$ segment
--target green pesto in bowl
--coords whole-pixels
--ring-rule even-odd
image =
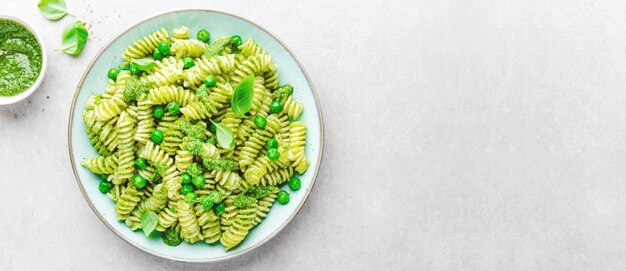
[[[41,46],[33,33],[25,26],[13,20],[0,18],[0,96],[14,96],[29,89],[36,81],[42,69],[42,51]]]

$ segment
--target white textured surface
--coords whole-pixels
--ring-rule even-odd
[[[59,47],[61,30],[72,18],[52,23],[39,16],[35,1],[0,0],[0,12],[17,14],[42,31],[51,61],[44,86],[25,103],[0,108],[0,189],[2,197],[0,211],[0,270],[208,270],[407,270],[417,268],[433,270],[623,270],[626,265],[625,175],[626,125],[625,59],[626,55],[626,1],[335,1],[206,1],[88,1],[66,0],[70,9],[87,22],[92,35],[84,52],[75,59],[52,50]],[[159,12],[194,6],[224,10],[252,19],[282,38],[300,56],[317,86],[325,116],[326,141],[324,159],[318,181],[308,203],[290,225],[269,243],[242,258],[211,265],[189,265],[162,260],[135,249],[110,232],[89,209],[74,180],[67,152],[67,120],[73,91],[88,63],[109,39],[138,20]]]

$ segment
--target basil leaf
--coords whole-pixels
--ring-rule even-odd
[[[254,90],[254,75],[248,75],[237,85],[231,98],[231,105],[233,112],[243,117],[250,109],[252,105]]]
[[[229,149],[233,147],[234,145],[234,139],[233,134],[229,127],[226,126],[220,123],[216,123],[212,121],[211,121],[216,127],[217,132],[217,137],[218,145],[223,148],[225,149]]]
[[[155,212],[151,211],[147,211],[142,214],[141,219],[141,226],[144,233],[146,237],[150,235],[155,229],[157,225],[157,215]]]
[[[40,0],[37,6],[44,17],[48,19],[53,21],[57,21],[61,19],[68,14],[72,14],[67,11],[66,4],[63,0]]]
[[[59,50],[63,50],[66,53],[73,56],[77,56],[82,50],[87,40],[88,36],[88,32],[81,21],[76,21],[65,28],[62,35],[62,48]]]
[[[140,59],[134,59],[131,61],[131,65],[133,65],[142,71],[147,71],[153,68],[156,64],[154,60],[149,58],[142,58]]]

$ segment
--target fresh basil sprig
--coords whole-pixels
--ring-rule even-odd
[[[254,75],[248,75],[237,85],[231,98],[231,106],[234,113],[243,116],[251,109],[253,99],[254,89]]]
[[[149,58],[142,58],[140,59],[134,59],[131,61],[131,65],[133,65],[142,71],[147,71],[153,68],[156,64],[154,60]]]
[[[88,36],[88,32],[84,25],[82,21],[76,21],[65,28],[62,35],[62,48],[59,50],[63,50],[66,53],[73,56],[77,56],[82,50],[87,40]]]
[[[62,0],[40,0],[37,6],[44,17],[50,20],[54,21],[58,21],[64,17],[68,14],[73,15],[67,10],[66,3]]]
[[[216,126],[216,130],[218,145],[221,147],[225,149],[229,149],[233,147],[234,147],[234,139],[233,134],[230,128],[220,123],[216,123],[212,121],[211,122]]]
[[[141,219],[141,226],[145,236],[149,236],[155,229],[157,225],[157,219],[158,221],[157,215],[155,212],[151,211],[147,211],[142,214]]]

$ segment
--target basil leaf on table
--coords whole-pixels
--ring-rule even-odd
[[[153,68],[156,64],[154,60],[149,58],[142,58],[140,59],[134,59],[131,61],[131,65],[133,65],[142,71],[147,71]]]
[[[141,226],[145,236],[149,236],[155,229],[157,225],[157,215],[155,212],[151,211],[147,211],[142,214],[141,219]]]
[[[254,75],[248,75],[237,85],[235,89],[231,98],[231,106],[234,113],[243,117],[251,108],[253,100],[254,88]]]
[[[53,21],[57,21],[69,14],[71,15],[71,13],[67,11],[66,4],[63,0],[40,0],[37,6],[44,17],[48,19]]]
[[[81,21],[76,21],[65,28],[62,35],[62,48],[59,50],[63,50],[66,53],[73,56],[77,56],[82,50],[87,40],[88,36],[88,32]]]
[[[233,134],[229,127],[226,126],[220,123],[216,123],[212,121],[211,121],[216,127],[217,138],[218,144],[219,146],[225,149],[229,149],[233,147],[234,145],[234,139]]]

